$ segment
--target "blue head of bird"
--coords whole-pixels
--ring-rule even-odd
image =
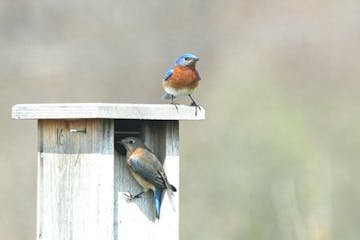
[[[184,54],[175,60],[175,65],[180,66],[195,66],[196,62],[200,59],[195,55],[193,54]]]

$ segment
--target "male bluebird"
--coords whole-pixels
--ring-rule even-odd
[[[166,175],[161,163],[155,155],[150,150],[139,138],[133,137],[128,137],[121,140],[122,145],[126,148],[127,154],[127,165],[130,172],[137,181],[142,187],[143,191],[135,195],[129,193],[126,197],[130,200],[140,197],[144,193],[150,189],[153,191],[154,195],[156,210],[156,218],[159,218],[160,214],[161,200],[163,191],[168,190],[172,192],[177,192],[176,188],[168,182]]]
[[[171,99],[171,103],[176,105],[174,102],[174,97],[188,95],[192,101],[191,106],[195,106],[196,109],[201,107],[194,101],[191,95],[197,86],[201,78],[195,67],[196,62],[200,59],[198,57],[192,54],[184,54],[177,58],[175,62],[168,70],[164,76],[162,84],[164,89],[166,93],[162,97],[162,99]]]

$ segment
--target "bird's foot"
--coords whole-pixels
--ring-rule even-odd
[[[137,198],[141,198],[141,196],[144,192],[139,193],[135,195],[134,195],[130,192],[125,192],[127,193],[123,193],[123,194],[127,201],[131,201]]]
[[[175,106],[176,110],[179,111],[178,106],[180,104],[173,102],[170,103]]]
[[[197,116],[198,110],[198,108],[200,112],[201,110],[201,106],[199,105],[194,101],[190,104],[190,106],[194,106],[195,108],[195,116]]]
[[[190,93],[188,96],[189,96],[192,102],[190,106],[194,106],[195,108],[195,116],[197,116],[197,110],[199,109],[200,112],[201,110],[200,104],[199,106],[192,97]]]
[[[178,106],[178,104],[174,102],[174,97],[175,99],[174,95],[171,95],[171,105],[172,103],[175,107],[178,112],[179,110],[177,104]]]

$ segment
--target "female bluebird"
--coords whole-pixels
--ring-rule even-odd
[[[195,106],[195,107],[200,109],[200,107],[194,100],[191,95],[197,86],[201,78],[198,72],[195,67],[196,63],[199,59],[198,57],[193,54],[184,54],[177,58],[175,62],[169,69],[164,76],[162,84],[164,89],[166,93],[162,97],[162,99],[171,99],[171,104],[175,104],[174,100],[177,96],[181,96],[188,95],[192,101],[191,106]]]
[[[156,218],[159,218],[160,214],[161,200],[163,191],[168,190],[172,192],[177,192],[176,188],[168,182],[166,175],[161,163],[155,155],[150,150],[139,138],[133,137],[128,137],[121,140],[122,145],[126,148],[127,154],[127,165],[129,170],[132,175],[142,187],[143,191],[135,195],[130,193],[125,196],[130,200],[140,197],[144,193],[150,189],[153,191],[154,195],[156,210]]]

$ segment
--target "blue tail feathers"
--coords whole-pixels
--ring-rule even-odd
[[[161,189],[156,189],[154,192],[155,203],[156,209],[156,217],[158,220],[160,216],[160,212],[161,204],[162,194],[163,190]]]

